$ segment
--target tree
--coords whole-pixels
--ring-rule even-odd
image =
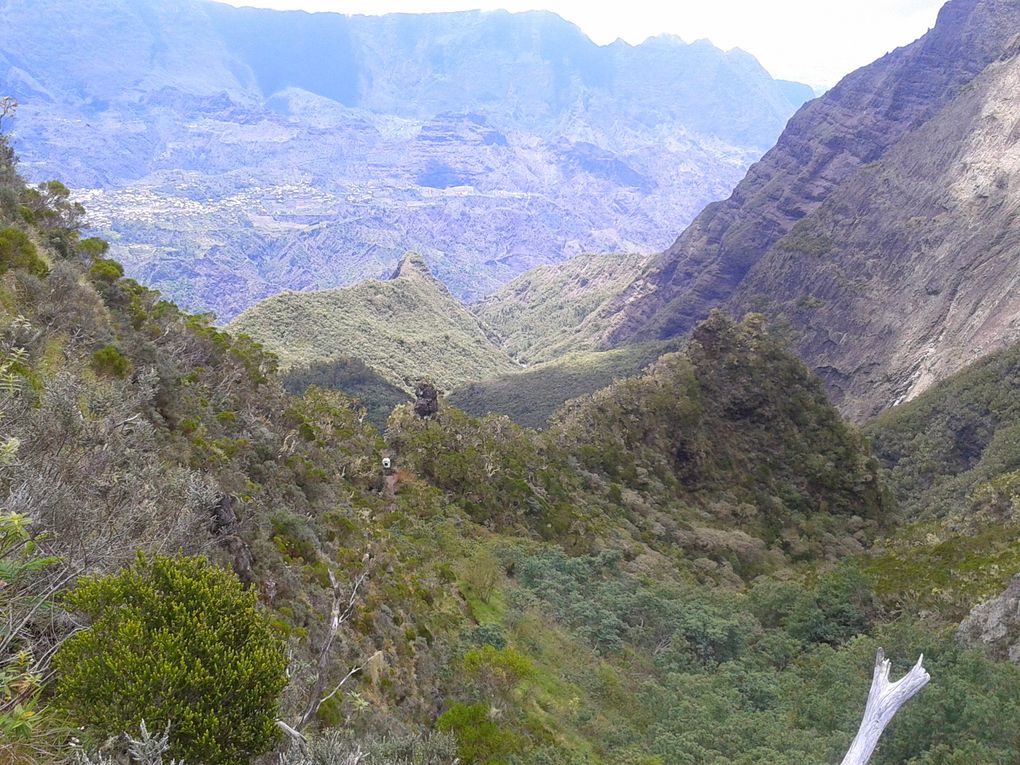
[[[893,682],[889,680],[891,662],[886,659],[883,650],[879,649],[876,659],[872,685],[869,694],[864,715],[857,734],[841,765],[866,765],[875,749],[884,730],[900,708],[925,686],[931,678],[923,667],[923,653],[909,672],[897,681]]]
[[[82,615],[90,625],[64,643],[54,660],[57,673],[56,702],[72,721],[99,736],[138,728],[143,720],[156,727],[172,724],[170,755],[206,765],[238,765],[267,750],[275,740],[279,696],[286,683],[286,657],[253,593],[245,591],[235,576],[200,557],[146,557],[140,553],[133,564],[117,574],[81,580],[67,598],[67,608]]]
[[[3,120],[14,117],[17,111],[18,103],[14,97],[10,96],[0,97],[0,133],[3,129]]]

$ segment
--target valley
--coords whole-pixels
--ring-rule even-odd
[[[1020,304],[1017,300],[1020,5],[1014,0],[949,0],[932,29],[801,106],[803,87],[771,79],[750,55],[667,37],[598,47],[563,19],[545,12],[349,16],[238,9],[202,1],[107,0],[92,7],[16,0],[1,4],[0,82],[19,99],[0,102],[0,731],[0,762],[19,765],[796,765],[840,762],[862,722],[873,672],[931,674],[882,734],[870,765],[1020,763]],[[79,44],[53,44],[58,17]]]
[[[786,121],[813,93],[805,85],[773,80],[751,55],[663,36],[639,45],[596,46],[576,27],[551,13],[475,12],[377,17],[264,11],[196,0],[104,3],[101,9],[69,8],[62,0],[18,0],[0,7],[0,22],[10,32],[0,46],[0,84],[21,103],[15,140],[25,174],[39,180],[59,175],[88,207],[92,231],[107,238],[130,274],[192,311],[213,311],[224,323],[276,291],[337,288],[390,273],[407,250],[417,251],[456,296],[469,299],[486,295],[529,268],[589,252],[656,252],[668,244],[671,230],[692,219],[707,202],[722,197],[779,134]],[[79,32],[76,46],[63,45],[58,31],[69,25]],[[293,43],[316,39],[317,54]],[[103,50],[104,65],[92,59],[95,50]]]

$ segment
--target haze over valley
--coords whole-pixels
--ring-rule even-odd
[[[80,5],[48,0],[5,3],[0,20],[9,33],[0,45],[3,86],[22,103],[15,143],[30,178],[63,177],[90,212],[89,226],[106,237],[130,273],[191,310],[213,310],[223,322],[275,291],[339,287],[391,272],[407,250],[418,251],[456,296],[471,299],[488,293],[528,268],[589,252],[656,253],[710,201],[724,197],[745,171],[775,140],[788,118],[812,94],[809,87],[775,80],[748,54],[662,36],[635,47],[622,42],[601,47],[554,14],[490,12],[364,17],[239,9],[200,0],[168,4],[156,0]],[[77,30],[74,46],[60,39],[67,27]]]

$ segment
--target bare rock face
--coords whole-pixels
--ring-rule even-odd
[[[437,414],[439,410],[438,395],[438,391],[434,384],[428,381],[419,381],[415,390],[415,397],[414,412],[421,418],[428,418]]]
[[[1020,335],[1020,235],[1016,223],[1020,208],[1020,115],[1015,96],[1020,84],[1020,3],[1003,0],[952,0],[941,11],[937,25],[921,39],[848,76],[836,88],[798,112],[774,149],[752,168],[728,200],[711,205],[603,314],[605,348],[639,339],[670,337],[687,333],[716,306],[736,315],[758,310],[788,329],[803,358],[827,381],[834,399],[850,416],[861,420],[896,402],[910,398],[984,353],[1000,348]]]
[[[966,647],[983,649],[992,659],[1009,661],[1020,665],[1020,575],[1016,575],[1006,590],[999,596],[975,607],[970,614],[961,624],[957,633],[959,641]]]

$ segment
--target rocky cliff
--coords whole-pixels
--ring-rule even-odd
[[[993,658],[1020,664],[1020,575],[1017,575],[1001,595],[975,607],[959,628],[958,635],[961,643],[968,647],[981,648]]]
[[[1017,228],[1020,113],[1015,101],[1020,67],[1016,38],[1020,25],[1020,3],[1010,0],[952,0],[941,11],[936,27],[923,38],[854,73],[794,117],[774,148],[752,168],[727,201],[710,205],[665,253],[602,312],[604,345],[685,333],[714,306],[739,314],[758,309],[788,325],[803,357],[825,378],[843,409],[859,419],[915,394],[980,355],[1008,343],[1020,330],[1017,294],[1019,233]]]

